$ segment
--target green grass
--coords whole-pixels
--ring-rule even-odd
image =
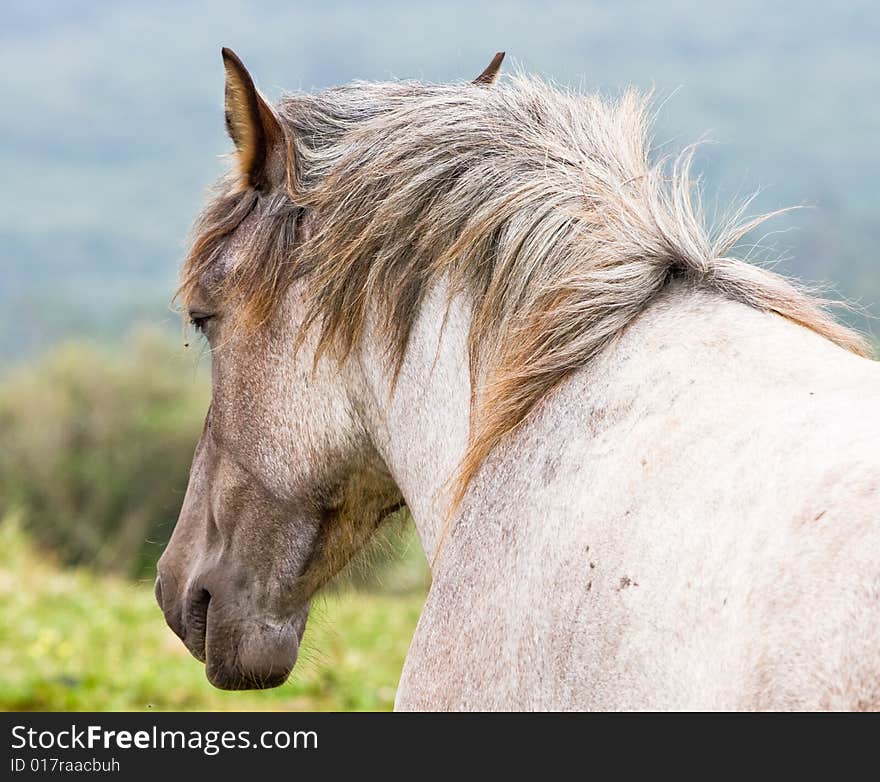
[[[256,692],[221,692],[206,681],[203,666],[192,658],[169,629],[153,599],[151,586],[94,574],[84,569],[63,569],[33,549],[14,521],[0,522],[0,710],[390,710],[403,662],[424,598],[423,590],[404,594],[377,594],[350,589],[317,598],[301,650],[301,659],[289,682],[278,689]]]

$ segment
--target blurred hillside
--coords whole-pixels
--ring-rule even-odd
[[[810,280],[827,280],[880,315],[878,188],[880,117],[880,7],[868,0],[835,3],[713,3],[673,0],[664,3],[560,2],[409,3],[398,0],[379,2],[157,2],[58,0],[38,3],[13,2],[0,5],[0,102],[0,161],[5,181],[0,204],[0,364],[69,335],[86,335],[113,342],[131,321],[177,325],[168,308],[185,235],[204,190],[222,168],[218,156],[228,149],[222,123],[220,45],[234,46],[272,98],[284,89],[314,89],[350,80],[413,77],[439,81],[473,77],[497,49],[506,49],[510,60],[566,83],[612,92],[630,83],[654,90],[663,103],[656,138],[678,147],[707,133],[719,143],[705,148],[698,159],[708,183],[709,203],[766,186],[754,208],[763,210],[798,202],[816,206],[776,220],[774,241],[791,257],[782,267]]]

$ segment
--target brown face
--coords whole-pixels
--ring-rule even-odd
[[[188,489],[176,528],[158,567],[156,595],[170,625],[196,657],[206,662],[208,679],[218,687],[231,688],[275,686],[285,680],[295,662],[313,588],[333,568],[319,550],[347,477],[345,464],[352,450],[345,443],[346,436],[353,440],[354,422],[341,384],[319,370],[313,379],[304,357],[294,358],[292,329],[280,311],[276,322],[247,337],[235,333],[229,317],[206,299],[193,311],[202,319],[202,328],[212,348],[212,401],[192,465]]]
[[[298,291],[294,286],[270,320],[253,333],[238,329],[234,313],[202,292],[189,302],[190,314],[212,348],[212,401],[191,468],[189,485],[177,525],[157,568],[156,596],[168,622],[195,656],[206,663],[207,678],[218,687],[229,689],[269,687],[283,683],[294,665],[313,592],[347,563],[401,498],[359,423],[352,391],[359,386],[355,372],[326,358],[314,363],[314,344],[308,339],[297,349],[295,343],[299,332]],[[258,213],[240,227],[220,265],[235,267],[238,253],[248,253],[248,237]]]
[[[227,54],[227,109],[232,135],[247,166],[261,165],[243,172],[240,187],[251,189],[253,211],[224,241],[186,295],[189,317],[210,343],[212,360],[212,401],[194,457],[186,496],[174,533],[158,565],[156,596],[170,626],[196,657],[206,663],[206,675],[215,686],[228,689],[272,687],[284,682],[294,666],[313,592],[344,565],[375,529],[386,510],[400,502],[400,495],[371,446],[356,413],[355,391],[359,385],[353,370],[324,358],[315,363],[315,341],[307,337],[299,344],[301,317],[297,284],[287,288],[267,319],[256,329],[240,328],[234,297],[216,295],[219,283],[243,263],[260,263],[254,239],[265,216],[262,204],[277,204],[284,183],[277,178],[279,130],[252,126],[273,120],[236,57]],[[245,146],[262,137],[262,152]]]

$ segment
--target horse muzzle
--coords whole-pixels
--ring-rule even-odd
[[[169,626],[182,641],[193,656],[205,664],[207,679],[216,687],[227,690],[260,689],[275,687],[284,683],[295,665],[308,614],[308,604],[295,611],[291,617],[281,620],[263,616],[257,611],[243,604],[240,598],[224,594],[224,588],[196,582],[179,594],[172,576],[160,572],[155,585],[155,595]]]

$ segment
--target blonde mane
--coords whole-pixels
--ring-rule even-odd
[[[235,302],[244,323],[263,324],[293,280],[305,279],[306,325],[320,328],[320,350],[344,361],[363,339],[370,312],[377,313],[393,374],[399,370],[421,302],[431,287],[445,280],[452,295],[464,295],[474,308],[468,343],[473,394],[469,446],[457,478],[456,503],[488,454],[553,389],[572,372],[585,365],[645,309],[674,277],[797,322],[860,356],[869,352],[862,338],[830,317],[823,301],[779,275],[727,256],[735,244],[766,217],[742,220],[742,210],[715,230],[707,229],[689,169],[690,152],[671,162],[650,160],[646,98],[631,91],[612,101],[560,89],[536,78],[520,76],[495,86],[357,83],[318,94],[288,96],[276,107],[293,151],[286,189],[261,195],[226,180],[197,223],[192,249],[183,271],[181,297],[186,303],[219,257],[229,236],[248,214],[258,212],[249,252],[228,275],[218,277],[215,293]]]

